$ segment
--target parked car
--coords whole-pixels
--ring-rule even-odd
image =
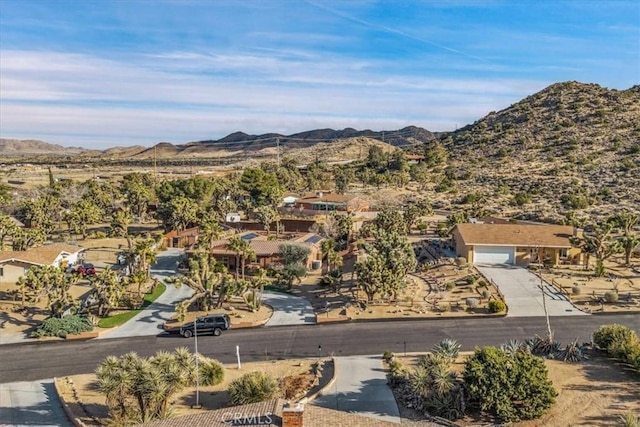
[[[196,333],[195,329],[197,328],[197,334],[211,333],[215,336],[219,336],[222,332],[231,328],[231,324],[230,317],[226,314],[210,314],[212,315],[203,316],[196,319],[195,324],[192,322],[185,324],[180,327],[180,334],[188,339]]]
[[[96,269],[94,265],[90,263],[84,263],[77,266],[76,272],[84,277],[88,275],[95,275],[96,273]]]

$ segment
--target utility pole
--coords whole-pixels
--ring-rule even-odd
[[[278,169],[280,166],[280,142],[278,137],[276,138],[277,152],[277,163]]]
[[[154,145],[154,183],[157,183],[157,145]]]

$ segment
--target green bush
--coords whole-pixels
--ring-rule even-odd
[[[640,372],[640,339],[635,331],[623,325],[615,324],[604,325],[595,330],[593,336],[593,341],[597,346],[606,351],[609,355],[622,360],[632,366],[636,371]]]
[[[499,313],[505,311],[506,311],[506,304],[501,300],[490,300],[488,304],[488,309],[490,313]]]
[[[385,363],[389,363],[393,360],[395,356],[394,353],[388,350],[384,352],[382,358]]]
[[[75,335],[84,332],[92,331],[93,327],[91,323],[87,318],[76,315],[69,315],[62,318],[52,317],[45,320],[38,326],[36,330],[31,333],[29,337],[38,338],[48,336],[65,338],[68,335]]]
[[[539,418],[554,404],[557,393],[548,377],[548,372],[542,359],[526,352],[517,352],[510,356],[500,349],[493,347],[477,348],[474,353],[465,363],[465,368],[463,373],[464,387],[469,405],[496,417],[502,422],[515,422],[523,420]]]
[[[578,286],[573,286],[572,289],[572,293],[575,295],[580,295],[581,293],[581,288]]]
[[[201,385],[206,386],[210,386],[219,384],[223,382],[225,374],[225,369],[223,365],[218,361],[213,359],[206,359],[199,362],[199,381]]]
[[[618,324],[610,324],[608,325],[603,325],[596,329],[593,334],[593,341],[597,346],[606,351],[609,351],[610,346],[615,342],[638,342],[638,336],[633,330],[626,326]]]
[[[255,371],[246,374],[235,380],[229,385],[230,401],[231,405],[240,405],[259,402],[273,398],[277,393],[279,388],[276,379],[269,375],[259,371]]]

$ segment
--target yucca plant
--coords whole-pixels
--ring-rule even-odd
[[[526,352],[530,351],[528,344],[526,342],[522,342],[516,339],[511,339],[500,346],[501,350],[505,352],[509,357],[511,357],[520,352]]]
[[[433,353],[442,355],[451,361],[454,361],[458,356],[461,346],[456,340],[450,338],[446,338],[442,340],[432,348]]]
[[[579,345],[577,339],[566,345],[564,349],[560,353],[560,357],[563,361],[576,362],[588,359],[588,356],[584,353],[584,349],[581,345]]]

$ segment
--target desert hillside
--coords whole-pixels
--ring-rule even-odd
[[[478,192],[484,194],[490,205],[494,202],[505,205],[504,200],[521,192],[522,200],[531,199],[526,204],[528,213],[537,217],[553,216],[557,212],[579,210],[599,216],[604,211],[625,206],[640,211],[640,101],[640,85],[621,91],[606,89],[594,84],[567,82],[555,84],[499,112],[493,112],[472,124],[439,138],[450,155],[450,165],[455,167],[457,177],[462,177],[457,186],[459,192]]]

